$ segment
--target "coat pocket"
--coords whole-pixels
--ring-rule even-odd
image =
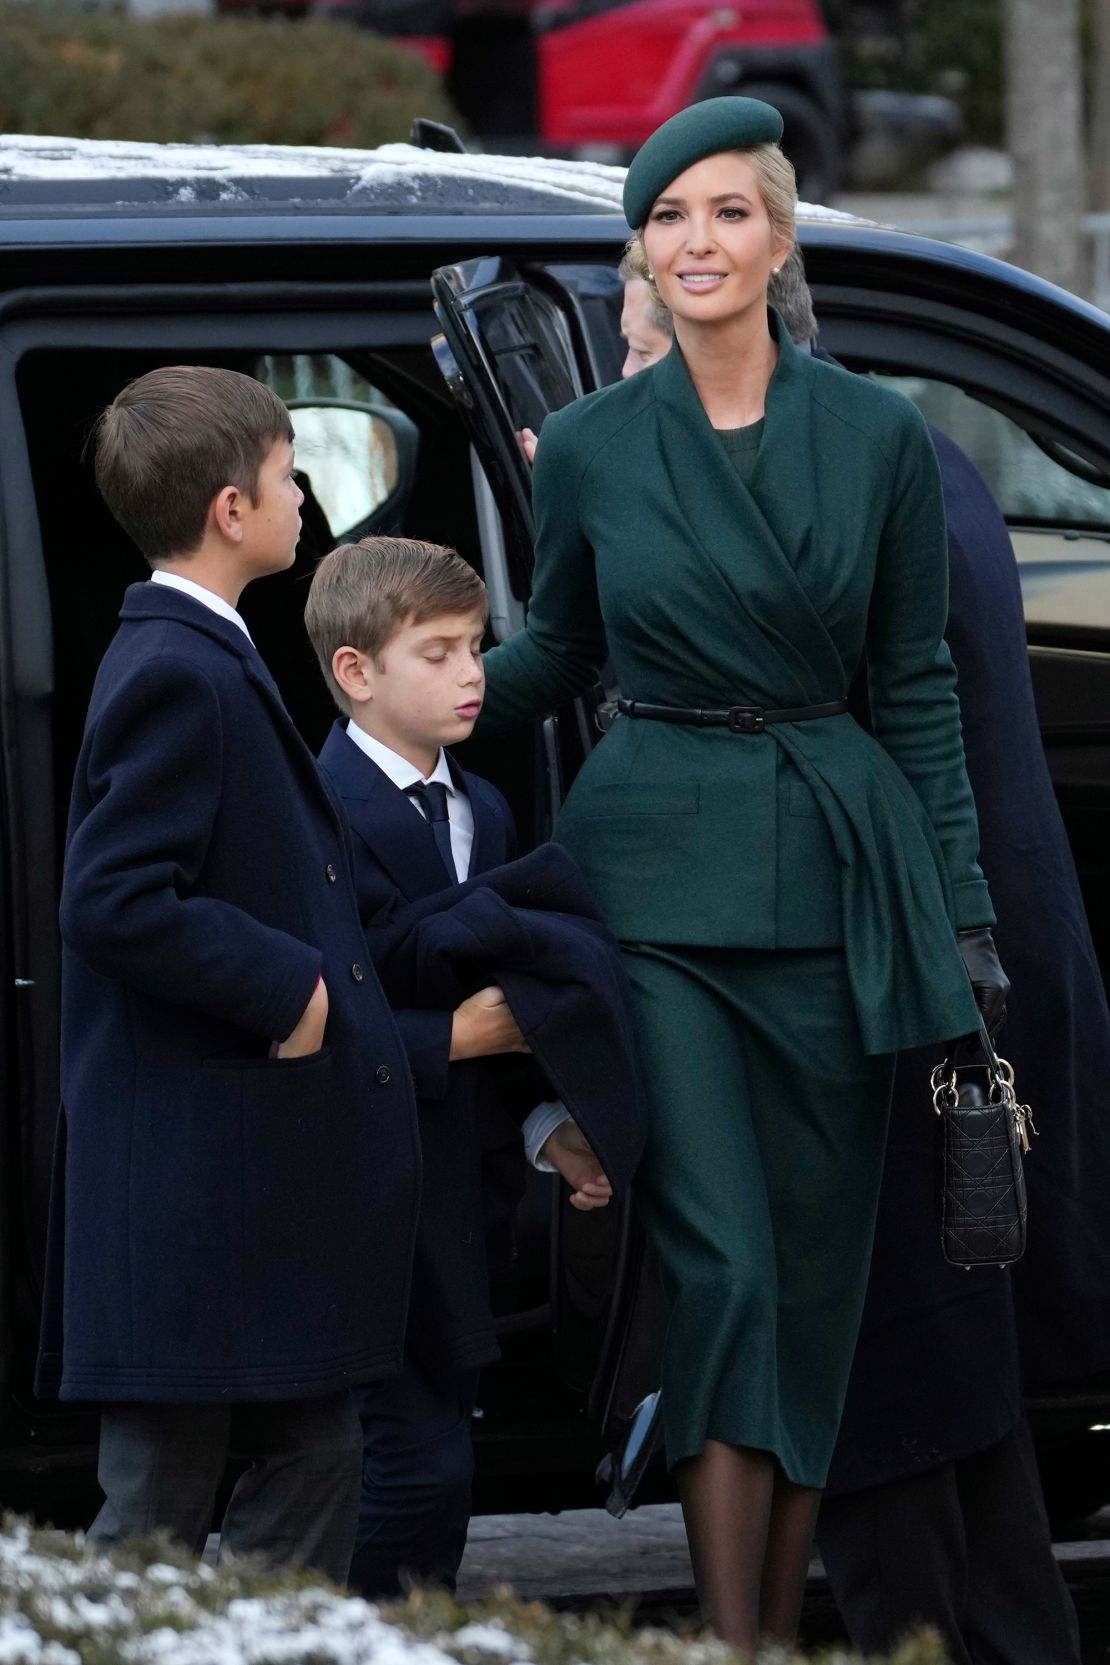
[[[236,1072],[257,1072],[272,1079],[288,1074],[306,1071],[330,1058],[332,1048],[326,1042],[323,1047],[313,1053],[292,1058],[271,1058],[267,1056],[222,1058],[212,1057],[203,1060],[203,1067],[208,1070]]]
[[[791,816],[820,820],[824,818],[815,793],[806,782],[792,779],[789,783],[788,800],[788,811]]]
[[[346,1261],[357,1224],[348,1211],[353,1169],[360,1166],[359,1116],[349,1082],[338,1076],[330,1046],[302,1059],[264,1060],[247,1066],[230,1063],[219,1072],[239,1079],[242,1105],[243,1299],[248,1353],[253,1363],[279,1365],[325,1357],[338,1351],[336,1318],[345,1281],[360,1276]]]

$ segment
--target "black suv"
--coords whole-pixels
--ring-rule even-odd
[[[147,568],[99,502],[82,452],[92,419],[126,380],[162,363],[190,361],[240,368],[269,381],[291,405],[309,490],[296,569],[246,594],[243,611],[309,744],[319,746],[333,714],[301,628],[306,574],[334,540],[390,529],[455,546],[487,578],[496,640],[521,627],[532,569],[531,489],[514,432],[619,372],[617,264],[625,237],[616,169],[401,150],[373,153],[206,149],[0,139],[0,624],[3,1168],[0,1177],[0,1502],[75,1521],[92,1513],[95,1409],[36,1401],[32,1389],[51,1150],[58,1095],[58,881],[68,790],[93,674],[114,628],[122,590]],[[1045,743],[1104,962],[1110,945],[1110,317],[1018,271],[967,251],[815,211],[802,218],[801,235],[825,345],[846,364],[896,382],[978,462],[1012,526],[1025,589],[1030,650]],[[553,1508],[597,1500],[595,1466],[629,1422],[642,1325],[628,1320],[639,1250],[633,1222],[615,1210],[578,1216],[549,1179],[534,1174],[517,1222],[515,1272],[497,1291],[504,1360],[485,1374],[478,1431],[480,1508]],[[471,742],[467,761],[507,792],[525,845],[548,836],[563,793],[598,731],[587,700],[509,737]],[[1110,1420],[1110,1391],[1062,1392],[1033,1405],[1041,1430],[1061,1437]],[[1083,1504],[1110,1498],[1110,1482],[1079,1445]]]

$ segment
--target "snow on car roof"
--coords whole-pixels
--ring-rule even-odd
[[[625,168],[591,161],[431,151],[400,142],[368,150],[264,145],[165,144],[13,134],[0,136],[0,208],[61,206],[117,208],[133,204],[183,210],[221,205],[280,207],[312,206],[390,211],[492,211],[620,213]],[[838,211],[800,203],[799,218],[852,220]]]
[[[0,135],[0,203],[7,205],[61,203],[158,203],[170,206],[311,204],[368,209],[463,209],[477,206],[506,209],[610,212],[619,206],[623,170],[588,162],[433,152],[408,144],[391,144],[369,150],[261,145],[160,144],[17,135]]]

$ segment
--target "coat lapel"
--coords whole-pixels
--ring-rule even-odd
[[[449,884],[432,832],[416,807],[347,734],[341,721],[334,723],[319,759],[342,799],[350,826],[408,901],[445,890]]]
[[[781,355],[767,392],[763,438],[750,487],[741,481],[706,414],[677,342],[652,372],[659,411],[659,449],[674,501],[682,506],[690,535],[752,630],[736,643],[745,674],[736,696],[773,706],[808,703],[841,695],[843,675],[838,652],[802,579],[809,542],[820,534],[809,484],[813,467],[784,468],[783,460],[811,455],[811,360],[796,350],[779,316],[770,312]]]
[[[473,838],[467,877],[474,876],[502,863],[505,859],[503,831],[500,818],[492,804],[488,802],[481,782],[464,773],[451,755],[447,753],[448,766],[457,792],[464,794],[470,805],[473,822]]]

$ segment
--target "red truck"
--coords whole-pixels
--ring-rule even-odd
[[[412,45],[444,75],[451,96],[470,129],[489,148],[591,156],[623,162],[661,122],[687,104],[733,91],[765,98],[784,114],[784,146],[798,169],[802,197],[824,201],[839,184],[851,121],[836,48],[817,0],[517,0],[219,0],[226,9],[261,4],[265,9],[334,15]]]

